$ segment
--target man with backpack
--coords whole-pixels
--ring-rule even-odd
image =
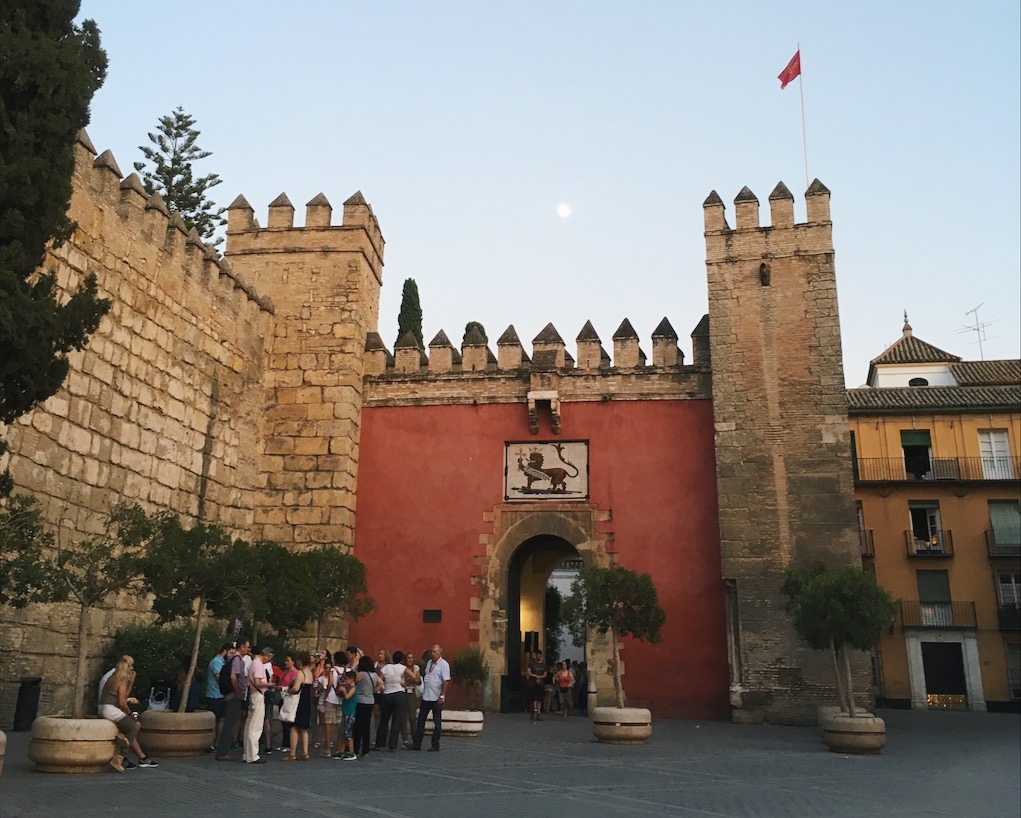
[[[216,717],[216,724],[213,744],[208,751],[215,751],[223,721],[225,708],[224,695],[220,688],[219,678],[221,670],[225,664],[229,662],[235,652],[234,643],[229,642],[223,644],[219,652],[212,658],[207,667],[205,691],[206,707]]]
[[[236,653],[221,668],[218,679],[219,687],[224,699],[224,719],[217,744],[216,761],[233,761],[230,752],[242,703],[246,699],[248,682],[243,658],[250,653],[250,642],[246,640],[238,643]]]

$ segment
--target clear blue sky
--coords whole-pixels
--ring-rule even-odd
[[[414,276],[421,292],[426,342],[441,328],[458,345],[467,320],[481,320],[492,342],[512,323],[526,345],[551,320],[572,349],[585,319],[591,319],[606,348],[623,317],[630,319],[651,356],[650,334],[664,315],[670,319],[690,360],[690,333],[707,307],[701,203],[714,188],[729,205],[744,184],[758,195],[766,222],[769,193],[780,179],[796,194],[796,217],[803,220],[805,179],[798,83],[780,91],[778,75],[801,43],[810,173],[830,188],[847,384],[863,383],[870,359],[899,337],[905,308],[918,337],[965,358],[979,358],[975,333],[960,333],[979,303],[986,359],[1021,356],[1019,3],[999,2],[726,3],[487,0],[412,2],[124,2],[84,0],[81,15],[97,20],[110,61],[109,76],[93,101],[90,134],[99,151],[110,148],[126,174],[160,116],[181,105],[198,120],[201,147],[214,152],[195,169],[223,176],[213,196],[223,206],[243,192],[264,224],[268,202],[285,191],[303,220],[304,203],[322,190],[336,208],[357,189],[372,203],[387,243],[379,331],[392,349],[403,279]],[[556,213],[561,202],[572,208],[566,219]]]

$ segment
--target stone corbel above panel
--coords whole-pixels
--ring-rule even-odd
[[[530,390],[527,395],[528,405],[529,427],[531,434],[538,435],[539,431],[539,408],[548,405],[551,418],[551,429],[553,434],[560,434],[561,428],[560,403],[558,390]]]

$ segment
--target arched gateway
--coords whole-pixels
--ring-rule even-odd
[[[472,608],[479,611],[479,643],[487,651],[493,671],[485,698],[487,706],[507,710],[520,691],[525,632],[542,632],[544,596],[547,581],[553,569],[565,559],[581,559],[584,564],[610,564],[606,546],[611,535],[599,531],[599,523],[608,521],[610,515],[602,512],[593,504],[564,503],[555,505],[541,504],[500,504],[492,510],[493,532],[483,536],[486,552],[479,565],[478,594],[472,601]],[[612,689],[601,676],[607,672],[610,653],[606,640],[598,637],[587,640],[586,660],[600,690]]]

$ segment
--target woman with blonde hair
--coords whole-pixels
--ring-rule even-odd
[[[124,655],[117,663],[113,673],[103,686],[99,701],[99,715],[115,723],[125,738],[130,748],[137,756],[139,760],[137,767],[152,768],[158,767],[158,763],[146,757],[137,740],[139,729],[137,715],[131,711],[130,705],[138,703],[138,699],[129,695],[135,678],[134,661],[131,656]],[[119,773],[135,765],[118,754],[112,759],[111,764]]]

